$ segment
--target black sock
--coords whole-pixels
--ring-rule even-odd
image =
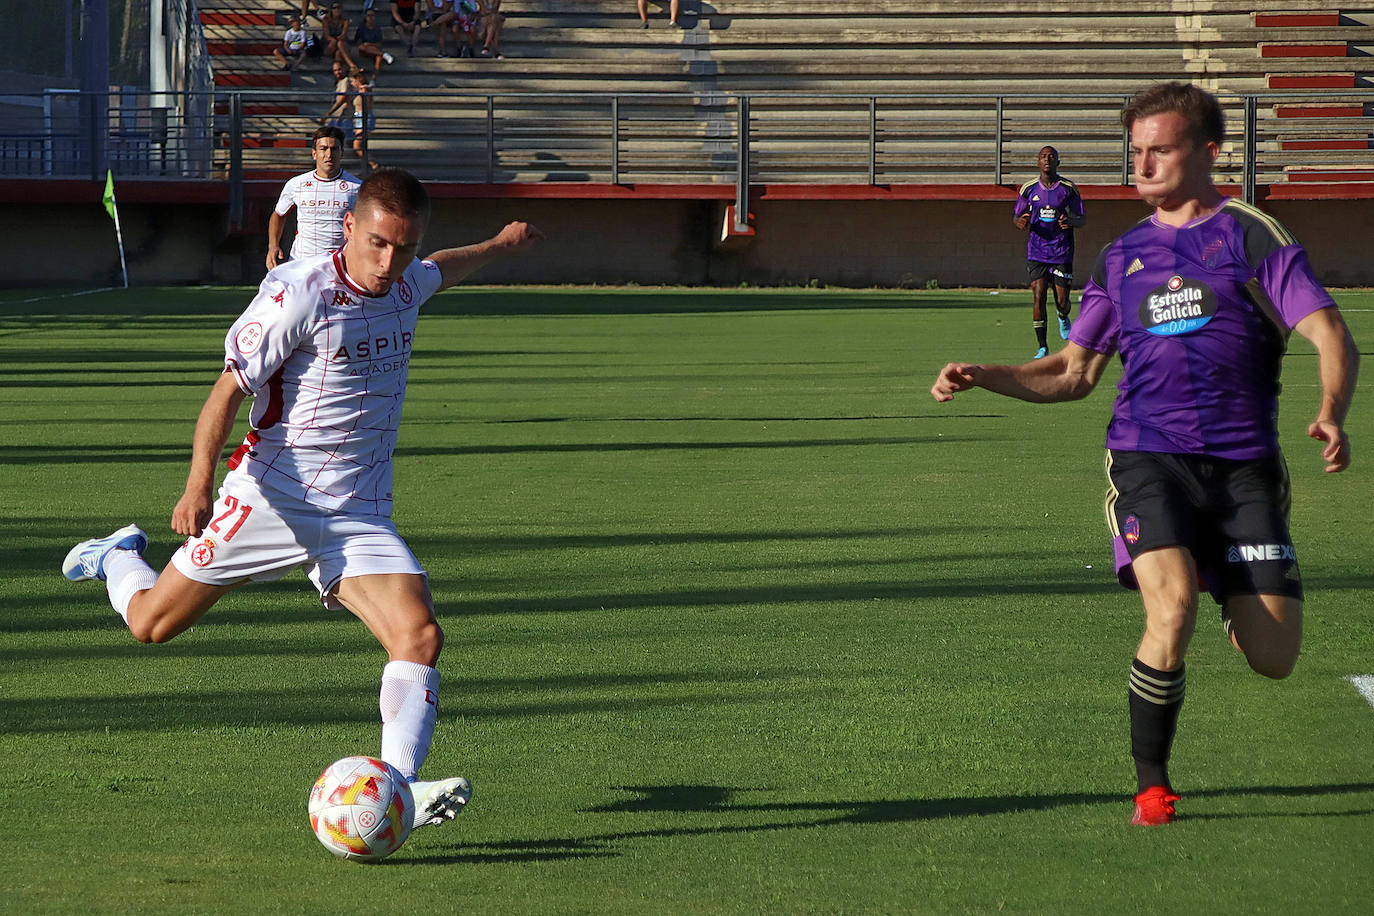
[[[1185,666],[1170,672],[1159,671],[1135,659],[1130,669],[1128,698],[1130,716],[1132,753],[1137,771],[1138,791],[1157,785],[1170,786],[1167,766],[1178,717],[1185,695]]]
[[[1043,348],[1047,348],[1047,323],[1043,320],[1033,321],[1033,327],[1035,332],[1039,347]]]

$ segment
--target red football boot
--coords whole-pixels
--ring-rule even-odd
[[[1169,824],[1174,820],[1175,815],[1174,802],[1180,800],[1180,796],[1167,786],[1152,786],[1135,796],[1135,808],[1131,821],[1132,825],[1153,826]]]

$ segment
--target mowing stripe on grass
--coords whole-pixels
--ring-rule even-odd
[[[1374,708],[1374,675],[1352,675],[1347,678],[1370,704]]]

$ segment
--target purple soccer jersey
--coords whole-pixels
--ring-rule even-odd
[[[1277,418],[1280,363],[1291,328],[1309,313],[1336,304],[1313,275],[1305,251],[1280,223],[1255,208],[1231,199],[1211,215],[1176,229],[1151,218],[1142,221],[1104,249],[1083,292],[1079,318],[1069,335],[1072,342],[1102,354],[1119,352],[1124,369],[1106,440],[1109,449],[1205,455],[1227,459],[1254,459],[1277,453]]]
[[[1072,263],[1074,252],[1073,229],[1062,229],[1057,222],[1062,213],[1080,219],[1084,214],[1083,203],[1075,184],[1061,176],[1051,187],[1044,187],[1038,178],[1023,185],[1020,189],[1014,211],[1016,217],[1026,213],[1030,213],[1029,236],[1027,246],[1027,260],[1055,264]]]

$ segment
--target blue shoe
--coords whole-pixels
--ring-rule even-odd
[[[73,547],[64,560],[62,566],[63,575],[72,582],[92,579],[105,580],[104,560],[110,551],[116,549],[129,549],[141,554],[147,545],[147,535],[136,525],[130,524],[106,537],[84,541]]]
[[[1066,341],[1069,339],[1069,335],[1071,328],[1071,320],[1066,316],[1061,316],[1058,318],[1059,332],[1061,339]]]
[[[1038,349],[1033,358],[1038,360],[1047,356],[1049,352],[1047,347],[1042,347]]]

